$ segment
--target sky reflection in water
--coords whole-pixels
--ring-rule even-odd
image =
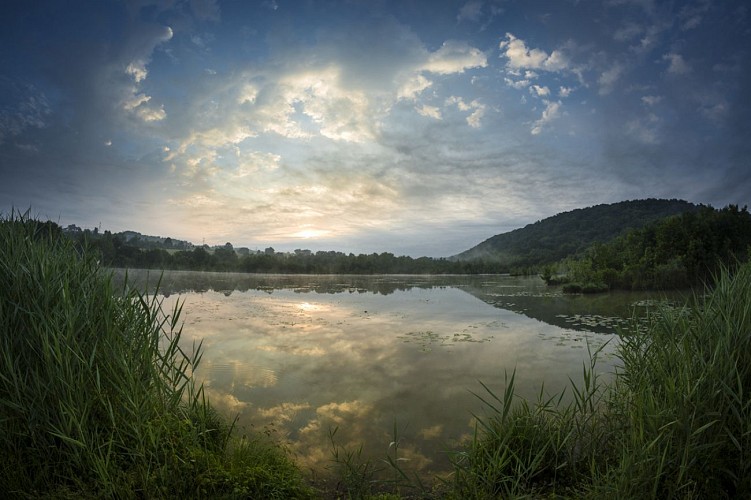
[[[274,429],[287,443],[304,467],[322,468],[331,461],[330,430],[338,426],[337,443],[353,450],[363,443],[365,457],[385,458],[396,421],[401,440],[400,456],[407,458],[407,469],[422,472],[448,469],[444,452],[473,433],[471,412],[483,414],[482,404],[469,391],[481,391],[480,380],[500,393],[504,387],[504,375],[516,369],[518,394],[534,399],[544,381],[546,393],[558,392],[566,386],[569,377],[578,380],[587,357],[587,341],[593,349],[611,341],[603,351],[611,354],[617,341],[610,318],[629,315],[633,304],[644,296],[624,295],[609,298],[567,297],[546,288],[539,279],[503,277],[283,277],[216,274],[213,282],[187,286],[193,273],[167,273],[164,278],[165,306],[171,307],[176,299],[183,300],[184,344],[203,339],[204,356],[196,376],[204,382],[211,401],[220,410],[239,417],[238,426]],[[600,373],[613,372],[614,357],[608,354],[598,363]],[[192,278],[208,280],[210,272]],[[235,280],[233,292],[227,280]]]

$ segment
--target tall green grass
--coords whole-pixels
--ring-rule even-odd
[[[189,498],[193,497],[268,498],[308,497],[311,491],[303,484],[299,471],[281,449],[255,438],[240,441],[231,438],[231,425],[216,414],[191,376],[201,357],[200,344],[187,353],[181,347],[180,306],[166,313],[156,295],[146,296],[127,288],[115,289],[110,275],[100,269],[94,257],[76,248],[49,223],[43,224],[15,213],[0,220],[0,454],[0,497]]]
[[[615,463],[594,486],[593,491],[600,493],[617,492],[623,496],[634,495],[665,498],[751,498],[751,264],[746,263],[734,273],[723,269],[706,296],[696,298],[694,306],[657,315],[649,329],[623,338],[620,354],[624,366],[614,385],[609,410],[618,424],[616,431],[617,454]]]
[[[513,374],[507,378],[504,394],[484,386],[484,392],[478,395],[490,412],[478,419],[476,435],[466,450],[455,453],[451,496],[458,498],[511,498],[532,497],[613,498],[751,498],[751,264],[745,264],[733,273],[724,269],[704,296],[697,296],[693,304],[678,310],[665,309],[654,315],[646,328],[631,328],[632,333],[622,335],[617,354],[622,362],[611,384],[599,382],[595,369],[597,353],[591,355],[591,364],[584,367],[582,380],[571,382],[572,397],[545,397],[542,389],[536,404],[516,400]]]

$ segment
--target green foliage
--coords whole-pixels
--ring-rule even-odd
[[[20,214],[0,220],[0,449],[4,458],[0,466],[0,494],[3,498],[23,496],[105,498],[226,496],[252,498],[283,488],[276,498],[302,497],[307,494],[294,467],[280,450],[263,454],[265,461],[252,457],[236,459],[237,448],[229,448],[231,426],[218,416],[204,397],[203,388],[195,385],[191,376],[201,357],[200,344],[187,353],[180,347],[179,306],[165,314],[156,295],[147,296],[130,289],[115,289],[110,275],[101,271],[94,255],[74,246],[53,223],[40,223]],[[237,467],[255,467],[255,480]],[[249,454],[240,446],[240,456]]]
[[[718,210],[708,207],[661,220],[630,232],[610,242],[592,245],[581,257],[571,257],[561,262],[559,266],[573,282],[600,284],[602,288],[641,289],[678,289],[704,284],[722,265],[731,267],[748,260],[751,241],[751,216],[745,207],[741,209],[734,205]]]
[[[482,260],[495,262],[506,268],[520,268],[550,264],[569,256],[582,252],[595,243],[608,241],[632,229],[642,227],[649,223],[669,216],[697,210],[697,206],[681,200],[667,200],[647,199],[600,205],[561,213],[513,231],[497,235],[458,255],[454,258],[463,261]]]
[[[748,392],[751,382],[751,264],[746,264],[733,273],[724,269],[714,282],[712,291],[704,298],[696,297],[696,306],[676,311],[665,311],[654,318],[650,328],[623,338],[619,353],[624,369],[617,379],[610,407],[613,415],[623,416],[617,420],[621,432],[617,433],[618,462],[595,483],[594,492],[620,491],[622,497],[650,495],[659,498],[748,498],[751,494],[751,397]]]
[[[542,497],[546,495],[577,495],[591,476],[608,438],[609,424],[602,411],[602,398],[606,393],[595,370],[598,351],[590,355],[591,364],[583,368],[583,380],[577,383],[571,382],[572,397],[564,404],[564,394],[547,398],[542,387],[536,404],[531,405],[524,399],[517,403],[514,386],[515,372],[506,377],[505,389],[501,397],[483,383],[484,395],[476,395],[491,412],[487,417],[476,416],[477,431],[467,450],[454,454],[453,461],[455,470],[454,495],[458,498],[513,498],[529,495]]]

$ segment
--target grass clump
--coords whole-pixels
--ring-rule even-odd
[[[692,307],[676,311],[664,311],[653,319],[651,328],[623,338],[620,353],[624,368],[614,384],[610,411],[616,418],[618,452],[615,463],[594,486],[594,491],[605,493],[615,490],[624,496],[637,494],[663,498],[751,498],[751,348],[751,264],[746,263],[734,273],[724,269],[715,280],[713,288]]]
[[[165,314],[158,299],[129,289],[116,289],[109,274],[101,270],[93,256],[75,247],[53,223],[39,223],[25,215],[13,214],[0,220],[0,451],[5,459],[0,464],[0,497],[137,498],[194,497],[233,498],[297,498],[311,496],[297,469],[280,447],[257,440],[232,439],[232,426],[215,412],[191,376],[201,358],[200,343],[188,353],[181,348],[180,306]]]
[[[466,450],[454,454],[453,498],[573,497],[577,498],[751,498],[751,306],[751,263],[744,264],[733,273],[724,269],[705,296],[695,298],[695,304],[680,310],[663,310],[651,318],[648,328],[634,328],[632,333],[622,335],[618,351],[621,364],[611,384],[600,383],[595,371],[597,352],[590,356],[591,366],[585,366],[582,381],[570,384],[573,397],[544,398],[542,389],[536,404],[515,400],[513,373],[507,380],[503,396],[483,385],[486,392],[478,396],[491,412],[478,419],[476,435]]]

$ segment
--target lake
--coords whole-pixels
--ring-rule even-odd
[[[363,445],[363,457],[377,460],[386,457],[396,424],[404,468],[421,474],[436,473],[450,469],[445,450],[455,449],[474,432],[473,414],[484,415],[483,405],[474,394],[483,392],[480,381],[502,395],[505,377],[516,370],[517,394],[535,400],[543,383],[546,394],[558,393],[569,384],[568,379],[581,380],[583,363],[589,363],[588,349],[603,349],[596,369],[607,379],[615,369],[616,328],[628,326],[627,317],[640,316],[664,296],[656,293],[618,292],[590,296],[562,294],[559,287],[548,287],[538,277],[482,276],[425,276],[259,275],[173,271],[163,274],[160,290],[166,311],[178,300],[183,302],[183,343],[188,350],[194,341],[203,340],[203,358],[195,376],[203,382],[213,406],[230,416],[239,415],[238,427],[268,431],[283,440],[303,467],[319,470],[331,464],[330,432],[336,428],[336,443],[351,450]],[[129,271],[130,281],[144,287],[145,271]],[[152,272],[151,283],[160,275]]]

